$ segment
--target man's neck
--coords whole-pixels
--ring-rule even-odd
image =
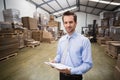
[[[74,32],[68,33],[69,37],[70,36],[76,31],[72,31]]]

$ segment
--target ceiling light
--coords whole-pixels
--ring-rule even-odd
[[[120,4],[120,3],[113,2],[100,0],[88,0],[90,1],[102,3],[106,4],[115,5],[119,6]]]
[[[111,3],[109,4],[116,5],[120,6],[120,3],[111,2]]]
[[[77,6],[73,6],[75,7],[67,8],[69,9],[62,10],[58,12],[53,13],[53,15],[58,15],[63,13],[67,11],[71,11],[72,10],[77,9]]]

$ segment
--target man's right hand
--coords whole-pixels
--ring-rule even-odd
[[[49,62],[54,63],[55,63],[55,60],[53,60],[50,58],[49,57]]]

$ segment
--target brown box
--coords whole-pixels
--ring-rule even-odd
[[[17,52],[18,52],[18,49],[19,45],[17,35],[16,37],[10,38],[5,38],[7,37],[1,38],[0,39],[0,60],[7,56],[8,56]]]
[[[51,33],[49,32],[43,31],[43,40],[41,41],[46,42],[52,43],[51,42],[53,39],[53,37]]]
[[[101,45],[101,44],[105,44],[105,40],[106,42],[105,37],[98,37],[97,39],[97,43]]]
[[[50,32],[44,31],[43,32],[43,38],[52,38],[52,34]]]
[[[23,31],[24,35],[24,39],[31,39],[32,38],[32,34],[31,30],[25,29]]]
[[[25,27],[29,29],[38,29],[37,20],[33,18],[27,17],[22,17],[23,28],[24,27]]]
[[[111,43],[120,43],[120,41],[106,41],[106,49],[105,49],[107,53],[110,52],[111,48],[110,50]]]
[[[34,30],[36,31],[32,31],[32,38],[37,41],[42,41],[43,35],[43,31],[41,30]]]
[[[115,58],[119,57],[118,56],[119,53],[120,55],[120,43],[111,43],[110,48],[110,54]]]
[[[54,21],[54,16],[52,15],[50,15],[50,20],[53,21]]]
[[[53,27],[58,27],[59,25],[60,24],[56,21],[49,21],[48,26]]]
[[[17,35],[18,37],[19,44],[19,48],[24,48],[25,47],[24,42],[24,34],[22,33]]]

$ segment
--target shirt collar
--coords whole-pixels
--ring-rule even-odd
[[[72,35],[68,35],[68,33],[66,38],[68,39],[71,38],[74,38],[76,34],[76,33],[75,31]]]

